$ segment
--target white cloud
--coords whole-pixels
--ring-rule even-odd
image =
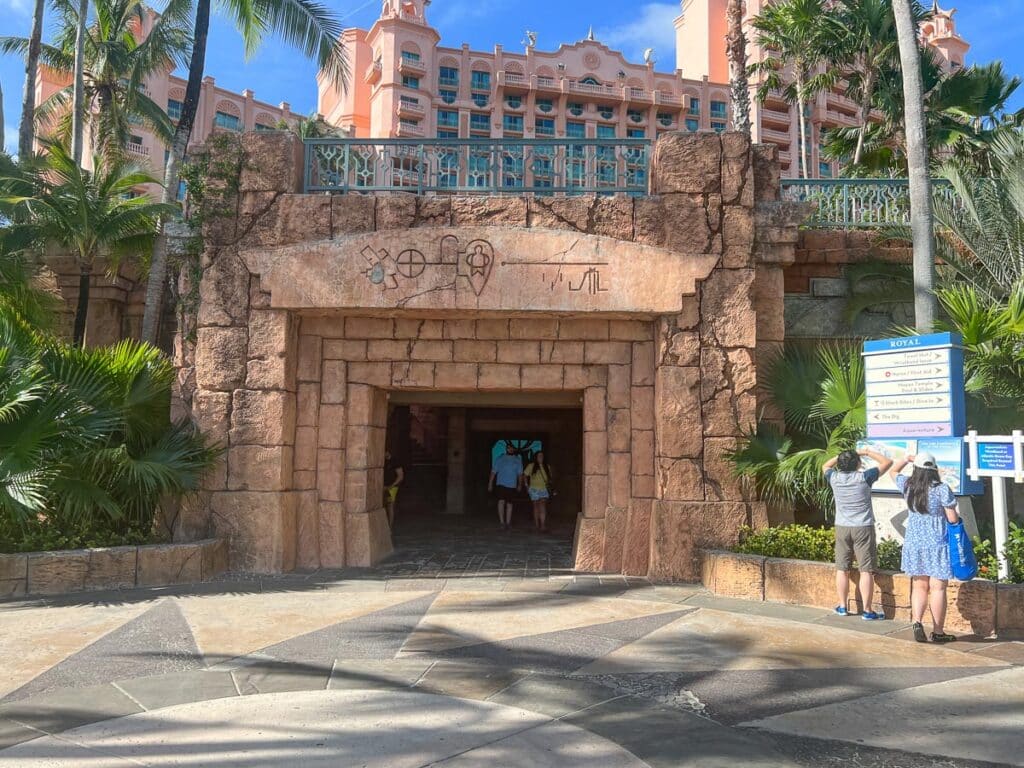
[[[615,49],[619,49],[631,60],[640,61],[644,50],[649,47],[655,48],[655,58],[661,62],[660,70],[674,62],[675,42],[675,32],[672,21],[680,14],[680,5],[676,2],[668,3],[648,3],[641,6],[630,22],[617,27],[598,31],[595,35],[598,40]]]
[[[0,12],[5,11],[10,11],[17,15],[30,15],[34,3],[30,0],[0,0]]]

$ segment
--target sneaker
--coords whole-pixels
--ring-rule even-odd
[[[865,611],[861,614],[861,618],[866,621],[884,620],[884,614],[871,611]]]
[[[834,608],[834,611],[837,615],[844,616],[848,615],[848,612],[845,606],[839,605]]]
[[[912,627],[914,638],[918,643],[925,643],[928,639],[922,624],[919,622],[914,622]]]
[[[955,641],[957,638],[953,635],[945,633],[939,633],[933,632],[931,635],[931,639],[933,643],[947,643]]]

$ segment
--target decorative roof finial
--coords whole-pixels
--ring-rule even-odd
[[[592,23],[589,27],[588,34],[586,39],[589,41],[595,41],[596,37],[595,39]]]
[[[932,14],[936,15],[940,13],[940,8],[938,2],[938,0],[933,0],[932,10]]]

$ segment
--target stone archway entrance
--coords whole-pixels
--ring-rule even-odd
[[[381,498],[389,393],[453,393],[476,397],[582,396],[582,498],[572,555],[578,569],[694,580],[699,576],[701,547],[729,544],[743,525],[765,521],[764,508],[733,481],[723,456],[756,418],[758,358],[782,342],[782,265],[791,259],[797,233],[788,209],[780,206],[770,158],[740,137],[670,134],[655,147],[650,197],[419,197],[409,194],[327,196],[295,193],[302,165],[287,137],[248,137],[235,218],[210,216],[193,359],[189,356],[188,327],[181,334],[183,395],[196,421],[228,446],[225,472],[212,478],[177,533],[183,538],[209,533],[228,537],[232,569],[259,572],[375,564],[392,549]]]

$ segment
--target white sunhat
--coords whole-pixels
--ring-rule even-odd
[[[913,463],[915,467],[933,469],[937,469],[937,463],[933,454],[927,452],[917,453]]]

